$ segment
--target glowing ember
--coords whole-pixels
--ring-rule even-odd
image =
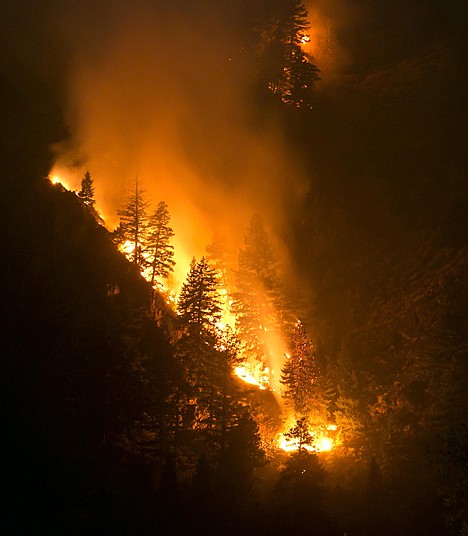
[[[310,37],[306,35],[301,38],[301,44],[305,45],[306,44],[309,42],[310,42]]]

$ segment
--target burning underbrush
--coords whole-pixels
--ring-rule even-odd
[[[204,344],[212,344],[217,353],[226,355],[230,374],[240,381],[259,427],[265,450],[291,452],[303,449],[318,453],[331,451],[336,443],[336,426],[328,423],[324,412],[317,409],[324,406],[320,393],[320,372],[316,364],[313,346],[307,337],[300,321],[293,325],[285,314],[285,300],[280,296],[280,266],[259,217],[253,217],[245,238],[245,246],[239,250],[238,265],[228,264],[219,244],[208,246],[209,257],[198,262],[193,258],[185,283],[181,284],[173,275],[173,266],[182,263],[170,241],[174,233],[169,224],[170,218],[165,202],[158,203],[159,220],[148,212],[149,203],[145,200],[137,179],[134,193],[120,212],[120,224],[111,234],[117,247],[126,258],[138,267],[141,274],[153,287],[151,313],[158,324],[167,308],[186,322],[199,326],[200,332],[211,333]],[[83,184],[81,191],[75,192],[82,202],[95,212],[92,183],[87,172],[87,191]],[[70,182],[55,175],[50,177],[52,184],[61,184],[65,190]],[[307,416],[312,413],[316,416],[312,419]]]

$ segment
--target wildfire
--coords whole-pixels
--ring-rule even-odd
[[[318,436],[318,433],[315,437],[313,445],[304,445],[301,447],[308,451],[313,452],[322,452],[331,451],[334,446],[334,442],[331,438],[324,435]],[[278,439],[278,447],[286,452],[293,452],[299,450],[299,440],[295,439],[293,440],[285,437],[284,434],[279,434]]]
[[[303,444],[301,448],[310,452],[330,452],[335,446],[335,440],[329,436],[327,432],[335,432],[337,429],[336,425],[331,424],[326,427],[326,431],[318,430],[313,430],[311,431],[314,438],[313,443],[309,445]],[[277,444],[278,448],[286,452],[294,452],[299,450],[299,439],[285,437],[284,433],[280,433],[277,437]]]
[[[64,187],[66,189],[72,191],[72,189],[69,185],[68,183],[63,177],[56,174],[53,174],[48,176],[48,178],[52,184],[56,185],[60,185]]]
[[[234,371],[237,376],[246,383],[257,386],[260,390],[266,390],[269,386],[268,375],[269,371],[268,368],[260,370],[258,366],[254,366],[248,363],[244,363],[244,365],[236,367]]]

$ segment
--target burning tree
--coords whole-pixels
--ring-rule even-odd
[[[83,202],[88,206],[93,207],[95,203],[94,196],[94,192],[93,181],[91,178],[90,172],[86,171],[85,175],[81,182],[81,189],[78,193],[78,195]]]
[[[131,245],[130,250],[132,262],[142,270],[146,266],[147,262],[143,253],[145,248],[149,223],[148,209],[149,205],[144,196],[145,192],[139,187],[138,175],[135,180],[135,187],[133,192],[129,197],[122,208],[118,212],[120,219],[119,225],[114,232],[114,238],[118,245],[123,247],[127,241]]]
[[[290,353],[287,357],[285,364],[282,370],[281,382],[284,386],[283,395],[287,404],[293,411],[296,416],[304,416],[308,418],[309,422],[315,426],[324,426],[327,420],[328,402],[327,392],[324,384],[323,379],[316,361],[312,343],[308,338],[302,323],[298,321],[292,333],[290,340]]]
[[[264,228],[261,218],[257,215],[252,218],[250,225],[244,238],[245,248],[240,250],[238,258],[238,270],[236,274],[236,289],[234,296],[233,309],[236,315],[236,327],[243,344],[243,350],[247,356],[265,362],[268,353],[266,332],[280,331],[282,323],[282,310],[283,310],[279,272],[279,264],[269,237]]]
[[[174,236],[174,230],[169,226],[170,218],[167,203],[160,201],[157,208],[149,219],[148,230],[148,244],[147,248],[148,254],[148,261],[151,267],[151,285],[154,286],[155,278],[166,278],[172,270],[175,264],[173,247],[170,243],[170,239]]]

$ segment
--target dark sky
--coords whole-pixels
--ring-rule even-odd
[[[461,0],[446,1],[434,0],[422,0],[394,1],[356,0],[350,3],[358,6],[361,12],[367,14],[362,23],[344,27],[342,37],[356,62],[369,68],[381,66],[406,57],[412,54],[422,47],[457,36],[461,37],[466,29],[468,12],[468,3]]]
[[[468,3],[463,0],[401,0],[389,2],[384,0],[320,0],[320,2],[306,2],[310,7],[317,6],[318,10],[328,16],[339,21],[339,38],[352,55],[357,65],[369,67],[376,67],[403,57],[422,46],[457,35],[462,36],[468,20]],[[6,50],[19,38],[30,41],[45,28],[46,13],[54,13],[57,5],[69,13],[88,11],[95,14],[95,18],[103,17],[100,21],[104,32],[111,12],[119,9],[120,2],[78,2],[74,0],[50,0],[42,2],[32,2],[25,0],[4,0],[0,9],[2,29],[2,51]],[[194,7],[190,1],[171,2],[171,9],[183,11],[189,6]],[[222,11],[220,2],[214,2],[217,11]],[[226,10],[232,4],[231,0],[225,0]],[[149,3],[138,0],[134,5]],[[82,28],[83,36],[86,37],[86,28]],[[199,5],[209,5],[210,1],[206,1]],[[24,42],[25,48],[29,44]]]

